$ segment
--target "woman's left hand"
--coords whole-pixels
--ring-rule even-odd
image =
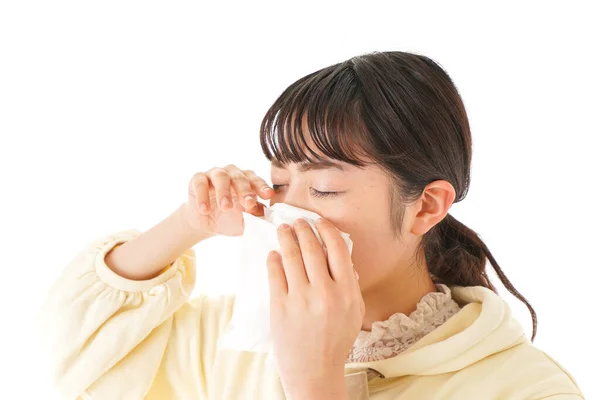
[[[326,254],[308,223],[302,219],[294,221],[294,230],[287,224],[279,225],[278,236],[282,255],[275,251],[270,252],[267,261],[270,296],[271,331],[273,339],[274,355],[284,390],[287,398],[346,398],[344,374],[345,360],[360,330],[365,310],[364,304],[348,248],[339,231],[328,221],[321,218],[315,224],[327,250]]]

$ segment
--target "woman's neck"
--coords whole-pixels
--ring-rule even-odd
[[[385,321],[392,315],[399,312],[409,316],[415,309],[420,300],[428,293],[437,291],[435,285],[426,269],[422,272],[417,273],[413,270],[406,273],[406,270],[398,269],[399,273],[383,280],[377,285],[362,293],[365,305],[365,313],[361,330],[370,331],[373,323],[379,321]]]

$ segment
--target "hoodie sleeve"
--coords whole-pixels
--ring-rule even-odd
[[[191,248],[153,279],[142,281],[129,280],[113,272],[105,263],[104,258],[111,249],[138,236],[140,232],[132,230],[117,233],[94,241],[80,252],[67,266],[47,294],[40,316],[41,340],[49,360],[55,385],[66,399],[87,398],[99,399],[176,398],[191,396],[201,399],[206,396],[206,372],[214,354],[212,348],[219,333],[226,324],[227,310],[232,309],[232,297],[210,298],[206,296],[187,302],[195,283],[195,253]]]

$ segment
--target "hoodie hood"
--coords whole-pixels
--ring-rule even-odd
[[[522,325],[514,318],[507,303],[490,289],[481,286],[463,287],[450,287],[453,299],[461,306],[461,310],[442,325],[418,341],[400,355],[383,360],[346,364],[346,373],[371,369],[379,373],[383,379],[396,378],[409,375],[435,375],[457,371],[492,355],[529,340],[525,337]]]

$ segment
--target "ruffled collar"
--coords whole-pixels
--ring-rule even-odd
[[[413,344],[441,325],[460,310],[460,306],[452,299],[449,287],[443,284],[439,283],[435,285],[438,291],[427,293],[418,303],[416,309],[408,316],[402,313],[393,314],[386,320],[373,323],[371,331],[360,330],[356,340],[346,359],[346,363],[357,362],[365,362],[386,359],[400,354]]]

